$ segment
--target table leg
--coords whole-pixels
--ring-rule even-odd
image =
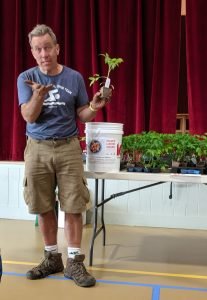
[[[105,246],[106,237],[106,233],[104,219],[104,202],[105,192],[104,194],[105,190],[105,181],[106,180],[102,179],[102,194],[101,199],[102,203],[101,210],[101,221],[103,233],[103,246]]]
[[[93,231],[90,248],[89,265],[92,266],[93,260],[93,251],[95,239],[99,233],[103,230],[103,245],[105,246],[106,233],[104,219],[104,195],[105,185],[105,181],[106,180],[102,179],[102,189],[101,198],[101,202],[99,205],[98,200],[98,187],[99,183],[98,179],[95,179],[95,196],[94,215],[94,220]],[[100,205],[101,207],[101,225],[99,229],[97,231],[98,221],[98,209]]]
[[[172,181],[170,184],[170,192],[169,199],[172,199]]]
[[[94,217],[93,232],[91,241],[90,250],[89,261],[89,265],[92,266],[93,260],[93,251],[94,243],[96,236],[97,226],[98,210],[98,206],[97,208],[98,202],[98,179],[95,179],[95,198],[94,213]]]
[[[98,185],[99,183],[97,177],[95,180],[95,196],[94,215],[94,220],[93,231],[90,248],[89,261],[89,265],[92,266],[93,260],[93,251],[94,243],[95,239],[99,233],[103,230],[103,245],[105,245],[105,239],[106,233],[104,219],[104,204],[117,197],[122,196],[129,193],[144,189],[161,184],[166,183],[164,182],[158,182],[144,186],[140,187],[130,190],[114,194],[109,197],[110,198],[104,199],[105,182],[103,178],[102,181],[102,190],[101,201],[102,202],[98,203]],[[98,213],[98,209],[101,205],[101,227],[97,230]]]

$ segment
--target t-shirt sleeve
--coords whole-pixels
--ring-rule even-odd
[[[18,97],[19,105],[20,105],[29,101],[32,95],[32,91],[31,87],[30,87],[25,83],[26,77],[24,74],[25,73],[23,73],[19,75],[17,81]]]
[[[79,72],[78,74],[78,95],[76,105],[77,108],[85,105],[88,104],[88,95],[86,89],[85,83],[83,78],[81,74]]]

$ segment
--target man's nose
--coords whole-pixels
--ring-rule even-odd
[[[48,51],[44,48],[42,48],[40,52],[40,55],[44,57],[47,56],[48,56]]]

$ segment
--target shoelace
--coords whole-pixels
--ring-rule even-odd
[[[73,274],[78,276],[80,278],[85,278],[83,277],[89,275],[83,263],[81,262],[75,262],[72,264]]]
[[[44,260],[43,258],[39,265],[33,268],[32,271],[44,271],[44,269],[45,267],[50,268],[49,259],[48,258],[44,258]]]

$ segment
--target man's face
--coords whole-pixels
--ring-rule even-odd
[[[50,35],[46,34],[42,36],[34,36],[31,41],[31,49],[33,56],[35,59],[40,68],[40,69],[43,73],[51,75],[55,73],[57,68],[57,57],[59,53],[59,45],[54,43]]]

